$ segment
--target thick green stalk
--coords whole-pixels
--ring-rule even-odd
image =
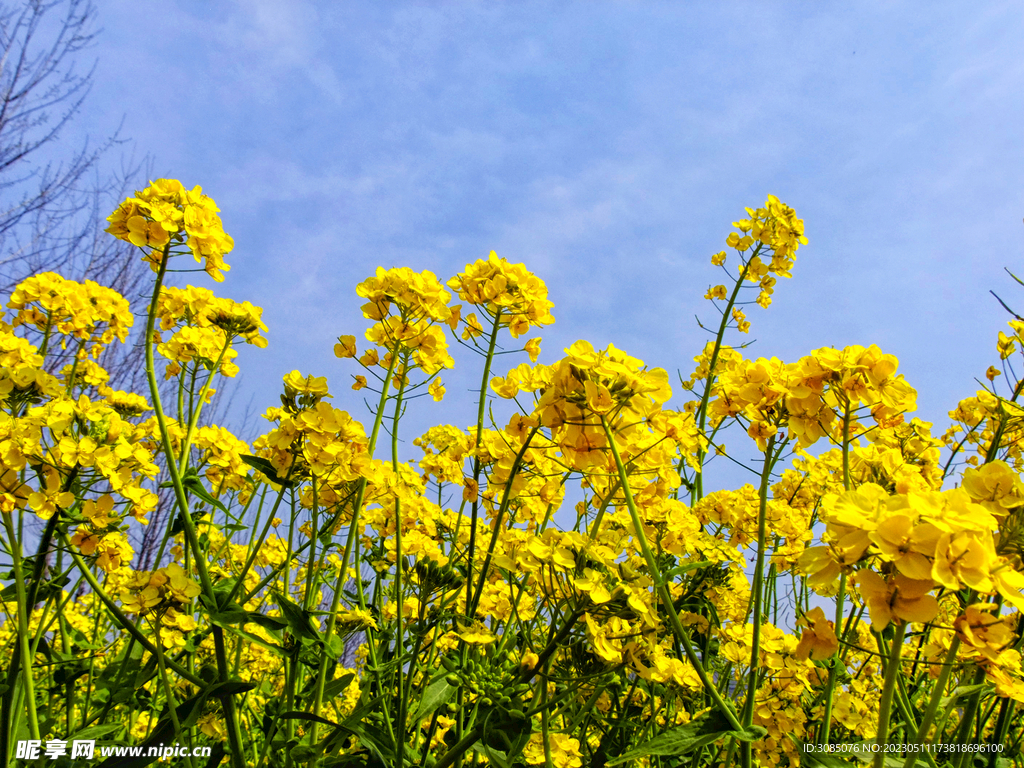
[[[614,437],[606,420],[602,416],[602,423],[618,472],[620,481],[637,539],[651,575],[657,593],[669,618],[671,627],[676,638],[682,646],[688,661],[694,668],[706,692],[734,730],[741,731],[743,728],[735,713],[722,698],[694,651],[675,609],[670,590],[663,579],[652,551],[646,537],[628,482],[627,472],[618,450]]]
[[[752,586],[753,616],[750,668],[746,702],[744,707],[742,725],[752,726],[755,707],[755,698],[757,689],[763,605],[764,577],[764,565],[766,545],[766,525],[769,485],[773,468],[782,450],[774,456],[776,435],[772,435],[769,439],[764,454],[764,462],[759,491],[758,535],[755,567]],[[750,765],[751,744],[745,741],[742,747],[745,765]]]
[[[201,412],[206,401],[207,393],[214,378],[218,371],[227,352],[231,348],[233,337],[225,333],[225,343],[212,367],[190,416],[186,434],[182,442],[179,463],[179,472],[184,473],[188,463],[189,453]]]
[[[354,566],[357,570],[356,579],[359,598],[363,602],[363,593],[358,570],[358,553],[359,525],[366,484],[366,478],[361,478],[353,505],[352,516],[341,564],[322,641],[326,644],[334,634],[343,591],[346,581],[349,559],[352,558]],[[368,445],[368,453],[372,460],[383,418],[392,377],[394,373],[398,357],[397,347],[391,351],[390,365],[384,380]],[[328,657],[326,653],[321,658],[313,701],[313,713],[318,716],[321,711],[328,664]],[[367,645],[375,655],[372,639],[367,637]],[[314,757],[309,764],[314,767],[318,760]],[[360,607],[365,608],[364,602]]]
[[[395,496],[395,562],[394,595],[396,611],[396,631],[394,657],[396,661],[395,680],[397,702],[396,743],[396,763],[400,766],[404,765],[404,756],[406,744],[406,723],[407,706],[405,684],[401,661],[404,647],[404,619],[403,612],[404,604],[402,568],[403,564],[401,500]],[[398,428],[407,376],[408,354],[403,361],[403,374],[395,400],[395,409],[393,414],[391,434],[392,446],[392,467],[397,477],[399,469],[398,450]],[[415,665],[415,658],[410,663],[411,667]]]
[[[467,564],[466,583],[467,617],[472,622],[472,616],[468,610],[472,601],[473,579],[477,523],[479,512],[479,482],[481,471],[481,462],[478,454],[480,441],[482,436],[487,396],[491,367],[496,346],[496,340],[500,327],[501,309],[495,315],[491,334],[486,355],[479,395],[476,429],[476,441],[474,449],[473,474],[473,481],[477,490],[476,498],[472,501],[470,535],[467,554]]]
[[[24,691],[28,717],[29,732],[32,739],[39,740],[40,736],[32,668],[34,658],[30,650],[29,635],[29,614],[32,608],[29,604],[25,587],[26,583],[23,572],[20,543],[17,538],[10,512],[3,512],[0,516],[8,533],[15,580],[17,606],[18,646]]]
[[[884,751],[884,746],[888,741],[889,723],[895,688],[899,671],[904,636],[907,626],[907,622],[901,621],[896,625],[884,678],[882,693],[879,704],[879,712],[877,728],[876,743],[881,749],[874,754],[873,768],[884,768],[886,755]]]
[[[548,706],[548,677],[549,665],[545,665],[545,673],[539,682],[542,711],[541,715],[542,721],[542,740],[544,751],[545,764],[546,768],[552,768],[552,758],[550,746],[549,729],[549,722],[550,714]]]
[[[210,604],[217,604],[212,582],[190,513],[188,501],[177,465],[161,401],[153,353],[153,340],[158,302],[170,255],[170,242],[163,251],[147,315],[145,346],[146,372],[154,411],[158,422],[162,445],[168,469],[182,521],[186,540],[194,553],[196,568],[204,594]],[[231,763],[234,768],[245,768],[241,736],[234,705],[234,695],[226,694],[221,699],[227,721],[228,738],[231,754]],[[218,673],[221,682],[227,682],[230,676],[224,649],[223,628],[214,625],[213,632],[215,643]],[[167,525],[173,525],[174,519],[171,515]]]
[[[920,745],[930,744],[933,740],[929,736],[929,730],[934,720],[949,680],[961,642],[958,635],[954,635],[944,660],[938,677],[934,683],[929,701],[912,743]],[[918,752],[909,752],[904,764],[904,768],[913,768],[917,760]]]
[[[725,309],[722,314],[722,319],[715,340],[711,358],[709,362],[706,383],[697,412],[698,429],[701,435],[705,435],[707,408],[714,380],[714,374],[725,333],[731,318],[731,311],[737,299],[748,269],[749,260],[744,264],[741,259],[742,265]],[[698,469],[691,494],[691,507],[703,497],[703,466],[706,453],[703,449],[698,449],[697,460]],[[758,256],[763,246],[759,242],[750,258]]]
[[[845,661],[838,648],[831,661],[824,696],[824,712],[817,742],[822,745],[829,744],[834,692],[838,676],[839,667]],[[849,433],[852,416],[851,404],[848,397],[845,403],[844,413],[842,453],[844,490],[849,491],[851,487],[849,454],[850,450],[850,437]],[[834,630],[841,631],[840,640],[846,640],[842,625],[847,577],[845,570],[841,575],[836,600]]]

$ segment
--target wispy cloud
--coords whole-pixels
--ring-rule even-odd
[[[952,1],[932,4],[927,15],[908,2],[862,6],[648,3],[339,3],[265,0],[147,5],[113,0],[105,4],[94,120],[114,105],[128,113],[127,132],[156,155],[158,171],[204,185],[217,197],[239,249],[225,293],[267,304],[273,337],[291,339],[254,368],[247,383],[271,394],[290,353],[297,368],[326,353],[331,336],[363,327],[352,288],[377,265],[407,264],[446,276],[491,250],[526,263],[548,281],[560,323],[547,333],[546,357],[578,336],[614,341],[659,366],[687,369],[703,338],[692,317],[707,310],[699,296],[719,278],[708,261],[743,208],[775,192],[805,216],[811,241],[768,312],[750,309],[758,344],[752,353],[794,357],[820,345],[879,342],[900,356],[930,418],[940,418],[989,363],[991,341],[1003,317],[985,292],[1004,283],[1000,267],[1020,260],[1021,189],[1024,64],[1018,54],[1024,10],[1009,1],[974,9]]]

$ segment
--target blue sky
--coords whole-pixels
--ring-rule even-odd
[[[329,377],[339,405],[366,419],[361,399],[347,389],[353,369],[331,354],[336,336],[365,329],[354,287],[379,265],[430,269],[445,279],[493,249],[511,261],[522,261],[548,283],[557,323],[544,333],[542,361],[553,362],[578,337],[623,348],[651,365],[688,373],[705,337],[693,317],[714,317],[702,294],[721,278],[709,262],[744,209],[775,193],[804,219],[810,244],[801,249],[792,279],[778,286],[771,309],[750,308],[754,355],[794,360],[816,347],[875,343],[901,360],[901,370],[919,391],[919,416],[944,426],[946,413],[995,359],[995,338],[1007,318],[988,290],[1024,309],[1024,294],[1001,269],[1023,272],[1024,173],[1024,7],[1015,2],[736,3],[516,2],[493,3],[321,2],[254,0],[212,3],[103,0],[95,85],[80,127],[101,136],[122,120],[139,153],[152,154],[154,174],[201,185],[217,202],[236,245],[226,283],[196,280],[223,295],[264,306],[271,346],[245,353],[238,404],[273,405],[282,375],[293,368]],[[470,423],[474,409],[452,401],[480,375],[469,368],[448,378],[449,398],[441,405],[420,401],[423,423]]]

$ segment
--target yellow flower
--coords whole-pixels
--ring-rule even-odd
[[[490,388],[500,397],[507,399],[515,398],[519,391],[519,384],[513,373],[515,372],[511,372],[506,378],[496,377],[492,378],[490,382]]]
[[[468,627],[460,624],[458,635],[464,642],[470,645],[486,645],[492,643],[497,639],[486,626],[480,623],[476,623]]]
[[[371,628],[375,630],[378,629],[377,622],[369,611],[356,608],[339,611],[337,615],[337,621],[341,627],[354,631],[360,629]]]
[[[294,370],[283,377],[286,390],[286,394],[293,396],[296,394],[309,395],[314,395],[320,397],[329,396],[326,377],[303,376],[298,370]]]
[[[994,461],[977,468],[969,468],[963,475],[961,486],[970,496],[972,500],[981,503],[994,514],[1001,517],[1011,509],[1024,505],[1024,485],[1015,471],[1005,461]]]
[[[215,281],[223,281],[223,273],[229,269],[222,257],[233,249],[233,239],[224,232],[217,206],[212,199],[202,193],[201,186],[188,191],[177,179],[159,179],[127,199],[106,219],[110,224],[106,231],[116,237],[151,251],[144,258],[154,269],[158,268],[162,255],[162,249],[174,238],[185,241],[198,263],[205,259],[205,269]]]
[[[553,303],[547,300],[547,286],[521,264],[511,264],[491,250],[488,258],[466,266],[465,271],[448,280],[448,286],[458,291],[460,299],[470,304],[482,307],[491,317],[500,317],[500,324],[509,328],[513,337],[518,337],[530,328],[552,324],[554,320],[550,313]],[[470,336],[478,335],[476,329],[470,330],[470,319],[476,320],[472,314],[466,318],[467,327],[466,331]]]
[[[446,391],[440,378],[436,378],[429,384],[428,391],[436,402],[441,402]]]
[[[532,672],[537,666],[539,662],[539,655],[531,651],[528,651],[523,655],[519,665],[522,672]]]
[[[354,335],[343,335],[338,337],[338,342],[334,348],[335,355],[340,358],[350,358],[355,356],[357,351]]]
[[[560,733],[549,733],[548,746],[551,757],[550,765],[554,768],[581,768],[582,764],[579,740]],[[547,762],[542,733],[534,733],[523,751],[523,756],[528,765],[543,765]]]
[[[201,591],[199,584],[187,576],[183,568],[176,563],[171,563],[161,570],[166,578],[166,588],[170,596],[178,602],[185,602],[199,595]]]
[[[954,627],[961,640],[967,645],[992,661],[996,661],[1002,651],[1014,643],[1016,636],[1006,617],[994,617],[991,613],[998,606],[990,603],[970,605],[954,622]]]
[[[541,350],[540,346],[541,342],[541,338],[534,338],[528,340],[523,348],[528,354],[531,361],[532,362],[536,363]]]
[[[951,590],[958,590],[963,586],[967,586],[980,592],[987,593],[993,590],[990,568],[996,562],[996,554],[992,547],[991,535],[967,531],[959,533],[944,533],[939,539],[936,545],[931,574],[931,578]]]
[[[922,580],[932,579],[932,564],[928,557],[934,553],[941,531],[933,525],[927,523],[915,525],[907,514],[893,514],[879,522],[875,531],[870,534],[870,538],[879,549],[884,557],[894,563],[899,572],[911,579]]]
[[[815,607],[805,615],[801,621],[805,626],[799,643],[796,648],[794,655],[801,660],[811,659],[817,661],[829,658],[838,650],[839,644],[835,634],[833,622],[827,620],[822,607]]]
[[[868,607],[873,628],[880,632],[894,619],[910,622],[925,623],[932,620],[938,612],[938,601],[929,593],[935,585],[931,580],[913,580],[899,574],[885,578],[870,570],[865,569],[857,572],[854,578]]]
[[[595,604],[602,604],[611,600],[611,593],[603,583],[603,579],[600,573],[590,568],[584,568],[584,578],[575,578],[574,582],[577,588],[586,593]]]

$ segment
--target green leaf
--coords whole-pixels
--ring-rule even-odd
[[[336,660],[340,658],[344,652],[345,648],[344,640],[336,635],[332,635],[324,644],[325,651],[330,658]]]
[[[977,684],[958,686],[949,696],[945,696],[940,699],[940,706],[944,709],[952,704],[958,699],[965,696],[969,696],[986,688],[988,684],[981,683]]]
[[[249,618],[249,613],[239,604],[232,602],[221,610],[209,613],[209,618],[211,622],[220,626],[229,625],[244,624]]]
[[[743,741],[755,741],[767,734],[767,730],[760,726],[749,726],[741,731],[734,731],[722,713],[715,710],[692,722],[666,730],[647,742],[609,761],[608,766],[615,765],[648,755],[670,756],[685,754],[708,744],[727,738],[733,738]]]
[[[247,621],[254,623],[272,632],[279,632],[287,627],[287,623],[280,618],[267,616],[258,612],[248,612]]]
[[[499,768],[510,768],[509,757],[506,753],[491,747],[481,741],[473,745],[471,749],[476,752],[487,758],[489,764],[493,764]]]
[[[363,745],[383,761],[383,752],[393,753],[393,745],[389,747],[386,738],[382,732],[365,722],[368,716],[385,697],[379,696],[357,706],[342,723],[338,724],[332,732],[321,743],[320,747],[324,754],[328,754],[338,747],[351,735],[359,737]]]
[[[185,528],[181,512],[179,511],[175,518],[171,528],[171,534],[176,535],[183,532]],[[205,514],[203,510],[193,510],[190,515],[193,525],[196,526]],[[161,487],[169,487],[172,485],[168,483],[169,484],[161,484]]]
[[[187,491],[198,498],[228,514],[227,508],[219,501],[212,496],[206,489],[199,477],[191,475],[182,478],[182,485]]]
[[[313,746],[306,745],[297,745],[288,751],[289,757],[293,763],[304,764],[311,760],[317,753]]]
[[[348,673],[337,679],[328,682],[324,687],[324,700],[330,700],[336,698],[344,692],[349,686],[355,677],[355,673]]]
[[[338,727],[337,723],[311,713],[296,711],[287,711],[277,716],[281,719],[294,719],[320,723],[334,727]]]
[[[115,733],[123,729],[125,725],[118,723],[97,725],[85,728],[73,734],[67,741],[80,740],[96,740],[113,733]]]
[[[154,655],[150,655],[145,665],[142,666],[135,675],[132,687],[138,690],[156,675],[158,668],[158,661]]]
[[[419,722],[421,719],[430,714],[439,707],[447,703],[453,693],[456,689],[447,683],[443,677],[428,686],[424,693],[419,705],[413,718],[413,722]]]
[[[258,687],[255,683],[238,680],[229,680],[213,685],[209,690],[209,696],[219,697],[244,693],[255,689]]]
[[[296,637],[314,640],[319,640],[319,634],[312,624],[310,614],[280,592],[276,590],[273,594],[274,600],[280,608],[288,628]]]
[[[205,702],[212,697],[217,698],[228,695],[247,692],[256,688],[256,684],[235,680],[213,683],[177,707],[176,712],[182,729],[190,728],[196,724],[202,712]]]
[[[210,757],[206,763],[204,768],[217,768],[223,761],[226,751],[225,747],[223,743],[219,743],[214,745],[211,751]]]
[[[268,460],[258,457],[250,455],[241,455],[240,457],[246,464],[255,469],[265,476],[270,482],[285,487],[292,487],[294,483],[282,479],[278,477],[276,468]]]

